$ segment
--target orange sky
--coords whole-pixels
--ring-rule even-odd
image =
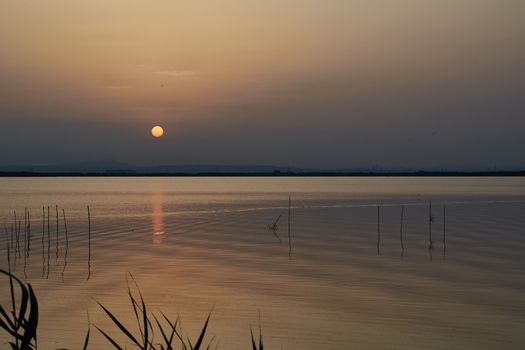
[[[230,0],[200,1],[55,1],[38,2],[4,1],[0,4],[0,68],[2,103],[0,119],[25,118],[42,121],[78,120],[84,122],[107,121],[138,124],[143,129],[157,123],[171,125],[197,133],[200,123],[237,124],[234,120],[256,124],[267,118],[273,120],[283,116],[286,125],[298,122],[316,125],[327,118],[346,128],[354,123],[364,128],[363,121],[372,118],[372,125],[384,123],[412,123],[416,117],[405,111],[425,107],[405,103],[401,109],[388,106],[394,101],[415,98],[445,99],[447,105],[460,106],[465,102],[455,100],[456,90],[484,96],[505,95],[506,91],[492,91],[493,87],[507,84],[517,88],[523,81],[516,74],[525,59],[525,2],[516,0],[377,1],[353,0],[315,1],[311,0],[251,1]],[[378,111],[371,101],[381,101],[385,108]],[[464,128],[471,116],[465,117]]]

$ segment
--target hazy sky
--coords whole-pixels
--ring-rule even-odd
[[[172,163],[267,164],[315,167],[446,167],[525,168],[525,1],[521,0],[196,0],[51,0],[37,1],[1,0],[0,11],[0,164],[38,164],[103,159],[107,158],[139,164]],[[155,123],[165,127],[165,137],[153,140],[148,131]]]

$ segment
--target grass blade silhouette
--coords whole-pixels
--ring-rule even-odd
[[[211,311],[207,318],[205,324],[197,341],[195,345],[195,347],[191,346],[191,342],[190,341],[190,346],[192,350],[199,350],[201,347],[206,331],[209,321],[209,320],[211,316]]]
[[[89,327],[84,341],[83,349],[82,347],[83,350],[87,350],[89,342],[90,332],[90,330]]]
[[[253,350],[262,350],[264,349],[263,344],[262,334],[260,328],[259,331],[259,339],[258,346],[256,345],[256,341],[254,336],[252,328],[250,328],[251,337],[252,349]]]
[[[10,336],[14,338],[14,341],[9,343],[14,350],[29,350],[36,349],[36,343],[38,320],[38,303],[33,289],[30,283],[26,284],[19,279],[10,272],[0,269],[0,273],[9,277],[12,307],[10,314],[0,305],[0,328],[4,329]],[[21,292],[20,305],[17,313],[14,283],[16,282]]]
[[[144,330],[143,335],[144,333],[144,349],[147,349],[148,343],[149,345],[148,330],[148,320],[146,308],[146,307],[143,299],[141,295],[141,300],[143,316],[143,324]]]
[[[154,314],[153,316],[155,321],[159,329],[164,340],[165,346],[167,347],[165,347],[161,345],[162,349],[171,350],[173,350],[172,344],[176,331],[177,320],[174,325],[169,321],[165,315],[163,314],[164,317],[167,321],[171,328],[171,333],[169,339],[165,331],[160,322]]]
[[[100,303],[98,302],[99,305],[106,313],[115,324],[122,332],[123,333],[140,348],[142,348],[141,344],[121,322],[105,307]],[[101,330],[97,327],[106,337],[109,340],[113,343],[115,342]]]
[[[117,343],[106,333],[101,329],[99,327],[95,326],[99,331],[115,348],[120,350],[124,350],[124,348],[123,348]]]
[[[90,334],[91,323],[90,321],[89,314],[87,311],[88,327],[88,328],[86,336],[84,341],[83,350],[87,350],[89,342]]]
[[[257,348],[254,337],[253,332],[253,331],[250,327],[251,336],[252,348],[253,350],[257,350]]]

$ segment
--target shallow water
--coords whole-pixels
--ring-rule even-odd
[[[9,239],[15,209],[21,224],[19,246],[21,253],[16,259],[16,274],[32,283],[40,303],[39,349],[80,348],[87,328],[87,310],[92,323],[114,335],[119,334],[96,303],[101,302],[132,326],[132,310],[126,297],[129,274],[135,277],[151,310],[182,319],[184,333],[195,339],[206,317],[213,307],[209,332],[220,349],[248,349],[250,345],[250,325],[257,329],[259,317],[267,349],[494,349],[522,349],[525,343],[525,279],[525,178],[215,178],[0,178],[0,224],[6,224]],[[109,349],[108,343],[92,328],[91,349]],[[0,301],[4,304],[9,296],[5,278],[0,283]],[[24,234],[24,208],[29,209],[31,234]],[[7,269],[7,250],[2,243],[0,268]],[[89,252],[87,205],[91,215],[91,258]],[[291,253],[288,236],[288,196],[291,196],[290,225]],[[68,245],[66,241],[62,208],[67,217]],[[276,235],[267,228],[278,218]],[[6,335],[0,334],[0,348],[6,347]],[[46,217],[49,205],[49,225],[42,217],[43,206]],[[58,241],[55,205],[58,205]],[[401,235],[401,204],[403,208],[403,227]]]

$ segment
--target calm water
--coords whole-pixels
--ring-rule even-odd
[[[96,303],[101,302],[132,326],[132,312],[127,300],[127,280],[130,272],[135,277],[152,312],[160,310],[174,318],[180,314],[185,334],[195,339],[208,313],[213,309],[209,332],[221,349],[248,349],[250,345],[250,326],[257,326],[259,311],[266,349],[524,349],[525,343],[525,178],[1,178],[0,183],[0,223],[10,230],[15,209],[23,227],[19,244],[22,253],[16,260],[16,274],[33,284],[40,303],[39,349],[80,348],[87,326],[87,310],[93,324],[117,334]],[[91,349],[110,349],[105,340],[92,328]],[[31,241],[24,239],[24,208],[28,208],[31,220]],[[88,233],[87,204],[91,210],[91,260],[88,255]],[[50,232],[48,238],[47,221],[42,222],[42,207],[50,207]],[[8,292],[5,279],[0,282],[0,302],[6,303]],[[288,195],[291,199],[291,256],[288,238]],[[0,267],[7,269],[6,247],[2,242]],[[66,247],[62,208],[66,212],[69,242]],[[269,228],[281,214],[275,235]],[[6,348],[6,337],[1,334],[0,348]],[[55,206],[59,207],[58,240]],[[429,219],[429,202],[432,201],[432,226]],[[428,249],[430,229],[434,248]],[[403,228],[401,237],[401,204],[403,208]],[[29,244],[29,255],[22,254]]]

